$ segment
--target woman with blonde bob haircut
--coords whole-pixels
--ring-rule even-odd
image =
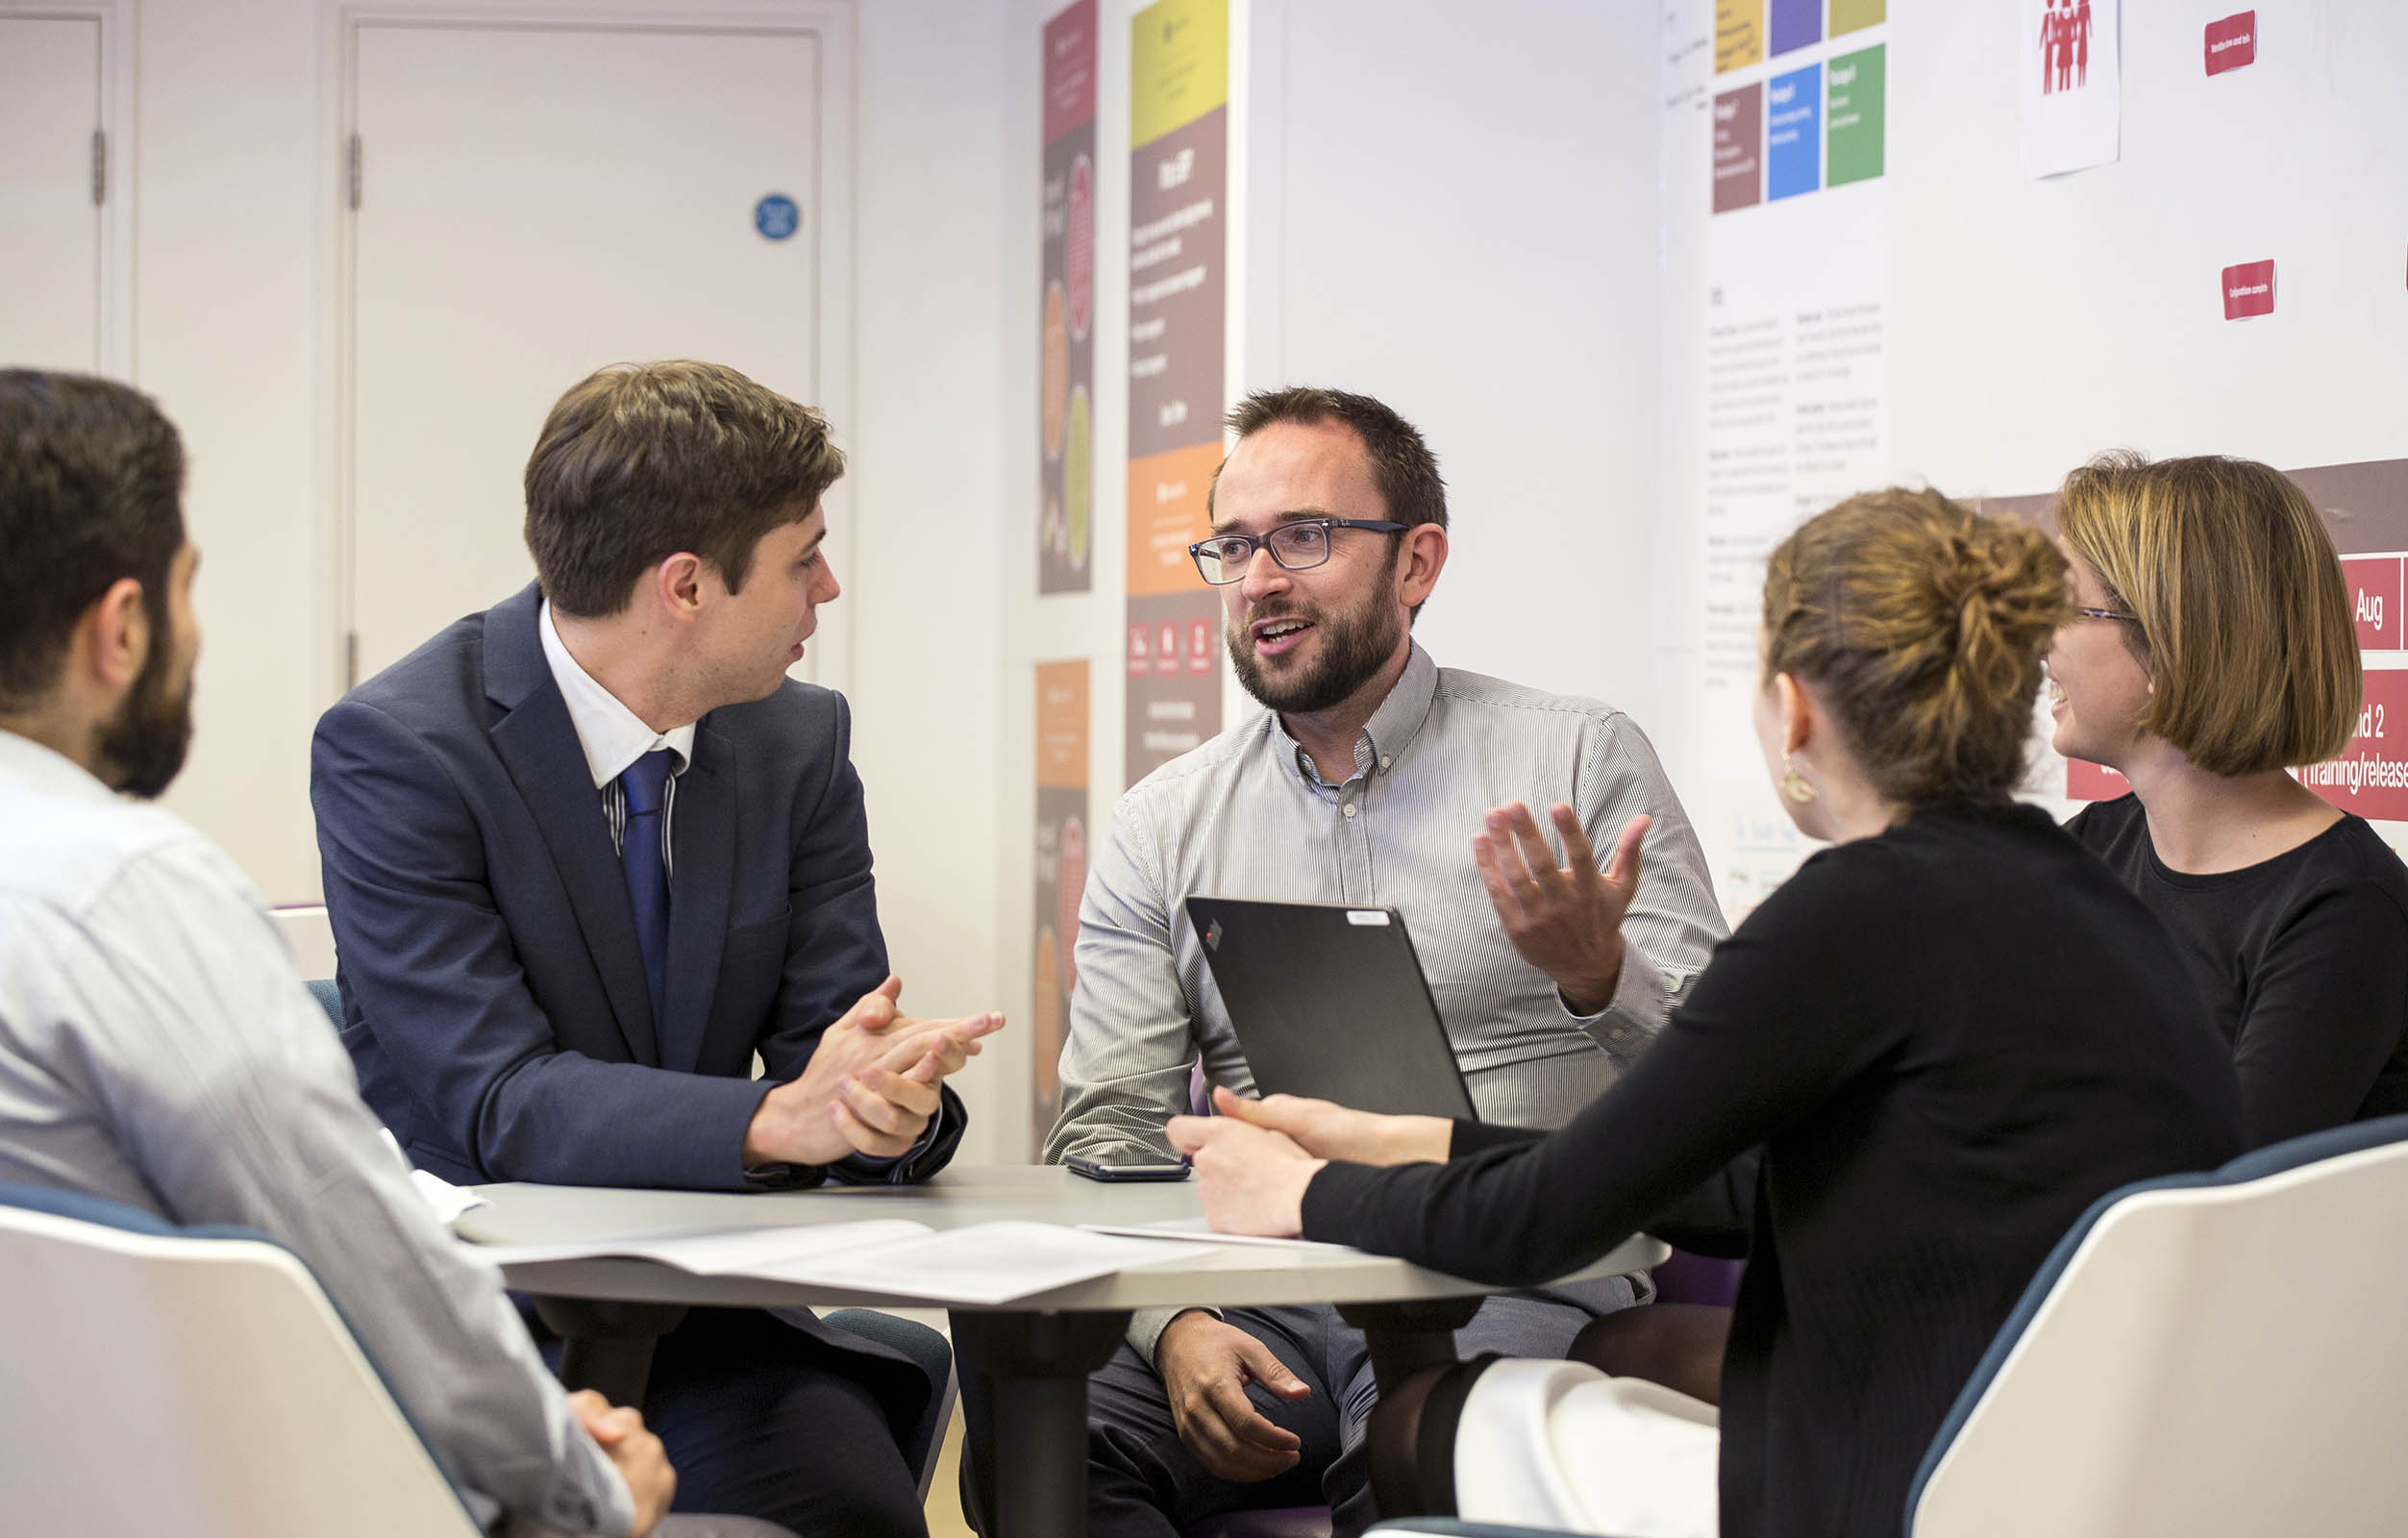
[[[2125,1181],[2216,1165],[2240,1149],[2239,1094],[2229,1062],[2154,918],[2043,810],[2018,805],[2045,652],[2069,612],[2062,558],[2037,529],[1976,515],[1932,491],[1893,490],[1855,498],[1801,525],[1772,556],[1764,590],[1762,684],[1752,712],[1769,781],[1801,831],[1829,843],[1742,922],[1633,1067],[1553,1134],[1431,1118],[1374,1116],[1309,1100],[1217,1098],[1222,1116],[1174,1120],[1171,1139],[1191,1154],[1215,1228],[1349,1243],[1498,1285],[1532,1285],[1574,1272],[1642,1228],[1693,1249],[1749,1257],[1720,1372],[1720,1413],[1693,1397],[1576,1362],[1478,1362],[1425,1374],[1385,1396],[1371,1431],[1382,1507],[1450,1490],[1462,1516],[1653,1537],[1897,1531],[1917,1460],[2038,1264],[2091,1201]],[[1564,871],[1522,873],[1525,906],[1551,903],[1550,882],[1587,882],[1595,861],[1575,830]],[[1381,1450],[1452,1447],[1418,1490],[1381,1476]],[[1613,925],[1629,888],[1610,881]]]
[[[2314,506],[2294,482],[2262,462],[2217,457],[2162,460],[2115,453],[2069,475],[2053,514],[2077,607],[2048,658],[2057,751],[2121,771],[2132,793],[2087,808],[2068,824],[2159,916],[2235,1058],[2251,1145],[2408,1109],[2408,871],[2362,818],[2340,811],[2284,771],[2339,756],[2349,743],[2361,707],[2361,669],[2348,594],[2333,543]]]

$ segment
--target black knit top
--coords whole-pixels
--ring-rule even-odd
[[[1679,1204],[1687,1232],[1734,1167],[1752,1178],[1724,1204],[1750,1233],[1723,1381],[1722,1523],[1725,1535],[1897,1532],[1913,1470],[1974,1365],[2048,1249],[2095,1198],[2129,1180],[2220,1164],[2242,1148],[2239,1096],[2230,1058],[2156,921],[2108,870],[2036,808],[1923,814],[1894,830],[1818,853],[1737,929],[1636,1066],[1572,1122],[1549,1136],[1458,1123],[1451,1162],[1379,1169],[1333,1163],[1314,1177],[1303,1205],[1305,1236],[1358,1245],[1490,1283],[1531,1284],[1575,1270]]]

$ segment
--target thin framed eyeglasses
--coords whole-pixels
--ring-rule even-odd
[[[2073,610],[2075,614],[2087,617],[2126,622],[2138,625],[2140,621],[2138,616],[2130,613],[2105,608],[2082,607],[2077,606]]]
[[[1217,534],[1187,547],[1205,583],[1224,585],[1241,580],[1258,549],[1268,548],[1277,565],[1288,570],[1305,570],[1325,564],[1330,558],[1334,530],[1354,529],[1386,533],[1403,533],[1408,526],[1394,521],[1329,518],[1312,518],[1283,523],[1263,535],[1240,533]]]

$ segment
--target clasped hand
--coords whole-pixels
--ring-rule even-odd
[[[1635,816],[1622,829],[1610,866],[1601,874],[1584,830],[1570,806],[1555,804],[1550,816],[1562,841],[1568,864],[1558,867],[1528,807],[1513,802],[1486,813],[1486,831],[1474,838],[1473,849],[1484,886],[1507,936],[1519,955],[1551,977],[1573,1013],[1586,1016],[1606,1008],[1620,980],[1624,948],[1620,928],[1640,883],[1641,844],[1652,819],[1645,813]]]
[[[910,1151],[941,1105],[940,1081],[981,1052],[980,1038],[1003,1028],[1004,1017],[996,1011],[951,1019],[914,1019],[896,1008],[902,982],[892,975],[824,1031],[803,1074],[765,1095],[747,1131],[743,1156],[748,1167],[767,1163],[828,1164],[856,1154],[892,1158]]]

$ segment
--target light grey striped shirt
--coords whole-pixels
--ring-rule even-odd
[[[1541,1129],[1561,1125],[1602,1091],[1650,1041],[1726,931],[1695,834],[1642,732],[1610,707],[1437,667],[1416,643],[1404,672],[1355,745],[1355,774],[1331,786],[1268,709],[1151,774],[1122,798],[1096,847],[1081,906],[1070,1030],[1060,1060],[1063,1109],[1045,1148],[1049,1162],[1076,1154],[1116,1163],[1167,1156],[1164,1121],[1186,1106],[1190,1061],[1201,1055],[1207,1079],[1248,1092],[1253,1082],[1182,904],[1189,894],[1395,907],[1403,917],[1481,1119]],[[1602,861],[1631,815],[1652,813],[1637,901],[1625,921],[1626,958],[1615,999],[1596,1017],[1572,1016],[1551,980],[1512,950],[1482,885],[1471,847],[1488,808],[1518,799],[1540,814],[1554,801],[1573,806]]]
[[[261,1229],[299,1253],[363,1340],[451,1475],[488,1522],[504,1509],[564,1530],[626,1533],[634,1519],[628,1489],[550,1380],[492,1266],[466,1253],[433,1218],[360,1097],[352,1065],[256,892],[226,854],[163,808],[124,803],[76,764],[27,738],[0,730],[0,1180],[84,1192],[184,1223],[228,1223]]]

